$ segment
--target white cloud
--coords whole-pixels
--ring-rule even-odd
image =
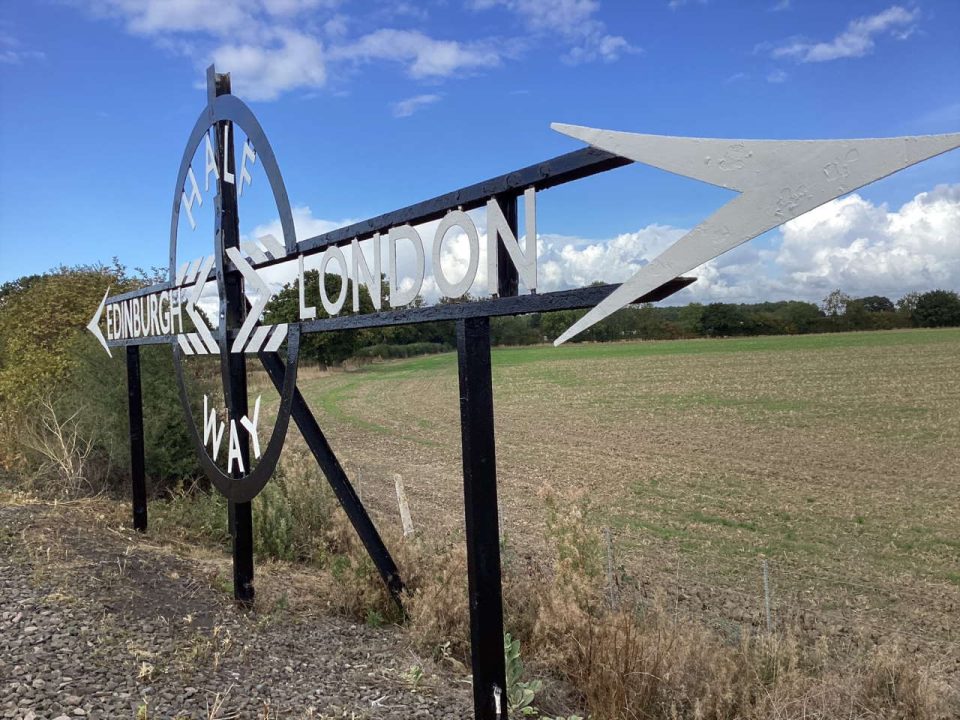
[[[854,296],[880,294],[896,299],[907,293],[937,288],[960,289],[960,184],[940,186],[920,194],[894,211],[853,194],[829,203],[787,223],[767,241],[749,242],[690,272],[698,281],[674,297],[673,302],[755,302],[796,298],[819,303],[834,287]],[[589,239],[542,233],[538,238],[538,282],[541,293],[582,286],[595,281],[623,282],[686,233],[688,229],[654,224],[608,239]],[[464,234],[450,232],[442,245],[441,260],[446,277],[455,282],[464,275],[469,263],[469,246]],[[426,269],[421,295],[431,303],[439,298],[431,262],[432,246],[438,220],[418,227],[424,246]],[[307,206],[292,211],[300,240],[352,222],[315,219]],[[485,213],[471,211],[480,239],[479,266],[471,294],[487,295]],[[401,243],[398,264],[402,288],[412,285],[413,253]],[[296,277],[294,263],[271,267],[269,281],[277,288]],[[256,228],[254,237],[269,232],[279,237],[279,220]],[[307,268],[317,268],[320,255],[307,259]],[[386,245],[382,252],[383,272],[387,272]],[[373,257],[367,240],[363,252]],[[350,264],[350,248],[343,248]]]
[[[529,32],[541,36],[560,37],[570,48],[562,58],[567,62],[574,64],[599,60],[610,62],[617,60],[622,54],[639,52],[639,48],[632,45],[622,36],[609,34],[605,24],[595,17],[601,5],[595,0],[475,0],[472,4],[475,9],[482,10],[497,6],[503,6],[517,15]]]
[[[668,226],[653,224],[634,232],[621,234],[610,240],[592,240],[558,235],[542,234],[538,236],[538,254],[539,280],[544,291],[550,291],[584,286],[599,280],[607,282],[623,282],[674,242],[685,234],[685,230]]]
[[[224,3],[220,0],[93,0],[88,4],[94,13],[120,18],[129,32],[150,35],[171,32],[191,32],[204,31],[219,35],[228,34],[254,21],[250,10],[255,10],[255,3],[247,2]]]
[[[226,44],[216,48],[212,54],[212,61],[220,67],[229,69],[234,92],[252,100],[273,100],[284,92],[298,88],[318,88],[324,86],[327,76],[323,45],[314,38],[294,31],[284,30],[277,32],[277,42],[270,44]]]
[[[480,41],[466,43],[450,40],[438,40],[414,30],[380,29],[363,36],[353,43],[339,46],[331,50],[331,57],[340,60],[344,59],[365,62],[376,60],[405,63],[409,75],[415,78],[427,78],[446,77],[467,71],[495,67],[501,63],[501,53],[493,44]]]
[[[855,194],[834,201],[786,224],[781,233],[783,239],[775,262],[785,273],[785,282],[801,291],[807,287],[826,289],[840,287],[849,294],[856,295],[879,293],[895,295],[937,287],[960,288],[960,184],[938,186],[930,192],[921,193],[896,211],[889,211],[885,205],[875,205]]]
[[[42,52],[22,48],[22,44],[18,39],[6,34],[0,33],[0,63],[12,65],[19,65],[29,61],[40,60],[44,60],[47,56]]]
[[[788,78],[788,74],[781,69],[775,69],[767,74],[766,78],[768,82],[773,84],[777,84],[785,82]]]
[[[845,30],[830,41],[813,43],[800,39],[793,40],[772,50],[772,57],[777,58],[788,58],[807,63],[812,62],[825,62],[843,58],[861,57],[870,53],[875,46],[875,37],[882,34],[889,34],[899,39],[905,39],[913,32],[915,22],[921,13],[916,9],[906,9],[898,5],[894,5],[875,15],[862,17],[851,21]]]
[[[118,19],[128,33],[150,37],[161,48],[191,58],[201,70],[212,62],[232,74],[235,92],[252,100],[272,100],[287,92],[302,90],[312,91],[326,86],[333,63],[394,62],[403,64],[411,78],[435,80],[496,67],[517,53],[517,44],[509,39],[464,42],[432,37],[419,30],[380,28],[350,41],[347,34],[354,20],[338,12],[339,0],[237,0],[225,3],[220,0],[79,0],[96,16]],[[416,7],[395,6],[390,15],[416,16]],[[0,48],[0,61],[15,62],[19,56]],[[598,51],[608,54],[619,52],[616,47],[606,46]]]
[[[437,94],[422,94],[402,100],[393,104],[392,109],[394,116],[400,118],[410,116],[422,108],[439,101],[442,97]]]
[[[749,242],[691,272],[698,281],[676,298],[676,302],[753,302],[782,299],[802,299],[818,302],[831,290],[838,287],[855,296],[882,294],[897,298],[908,292],[938,287],[960,288],[960,184],[939,186],[914,198],[894,212],[854,194],[829,203],[786,224],[771,236],[770,248],[762,241]],[[582,286],[594,281],[622,282],[688,231],[682,228],[652,224],[637,231],[598,241],[542,234],[538,240],[540,281],[544,292]]]
[[[356,222],[356,219],[331,220],[314,217],[311,208],[305,205],[291,207],[297,243],[313,237]],[[257,225],[249,235],[253,238],[258,238],[268,234],[282,240],[283,235],[279,219],[275,219],[267,223]]]

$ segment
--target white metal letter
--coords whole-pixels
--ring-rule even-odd
[[[211,171],[217,180],[219,180],[219,173],[217,169],[215,154],[211,143],[209,131],[204,135],[205,141],[205,191],[209,191],[209,178]]]
[[[230,421],[230,431],[228,457],[228,472],[232,472],[235,460],[241,473],[245,472],[239,444],[239,438],[237,434],[236,421],[232,419]]]
[[[206,394],[204,396],[204,447],[209,443],[211,447],[213,461],[217,460],[224,431],[225,425],[219,422],[215,410],[208,407],[208,398]]]
[[[518,241],[508,223],[497,200],[491,196],[487,204],[487,251],[488,285],[491,294],[498,293],[498,238],[502,241],[525,286],[531,291],[535,291],[537,287],[536,193],[534,188],[527,188],[524,193],[525,215],[525,250],[521,252]]]
[[[241,165],[240,181],[238,185],[238,195],[242,197],[244,184],[250,185],[252,181],[251,175],[246,167],[246,162],[249,157],[251,163],[255,163],[256,159],[256,154],[248,140],[244,144]]]
[[[392,309],[410,303],[420,292],[424,278],[425,264],[424,252],[421,238],[416,229],[409,225],[405,225],[395,228],[391,228],[388,233],[389,273],[390,296],[389,301]],[[400,279],[397,268],[397,251],[396,247],[398,239],[408,239],[413,246],[416,256],[414,281],[412,287],[405,293],[400,293]]]
[[[339,313],[346,301],[348,278],[346,261],[342,251],[336,245],[331,245],[325,250],[319,269],[319,291],[322,304],[328,315],[333,316]],[[325,281],[326,267],[331,259],[336,259],[340,267],[341,283],[340,292],[336,301],[331,303],[326,293]]]
[[[230,146],[230,131],[232,126],[232,122],[226,122],[224,126],[223,160],[224,174],[224,181],[234,185],[235,181],[235,178],[233,173],[229,171],[228,154],[228,149]]]
[[[476,228],[468,214],[460,210],[453,210],[446,215],[438,227],[435,235],[432,254],[433,264],[433,269],[437,285],[443,295],[449,298],[456,298],[465,294],[473,284],[479,264],[479,240]],[[444,237],[449,230],[456,226],[463,229],[468,238],[470,250],[468,268],[463,278],[455,284],[451,284],[444,275],[441,263],[441,250]]]
[[[240,420],[242,426],[247,430],[253,445],[254,456],[259,459],[261,456],[261,452],[258,434],[258,424],[261,396],[258,395],[255,405],[254,412],[252,420],[245,415]]]
[[[376,233],[372,238],[374,251],[374,268],[372,273],[356,237],[352,242],[353,290],[353,312],[359,312],[359,302],[361,275],[366,278],[366,283],[375,309],[380,311],[382,304],[381,261],[380,233]]]
[[[188,170],[188,178],[191,184],[191,192],[189,198],[184,190],[182,193],[182,204],[185,206],[192,231],[196,229],[196,223],[192,214],[193,204],[195,200],[198,206],[202,206],[202,197],[191,166]]]
[[[304,255],[298,256],[299,266],[298,284],[299,288],[299,318],[303,320],[316,318],[317,311],[315,306],[307,306],[305,300]]]

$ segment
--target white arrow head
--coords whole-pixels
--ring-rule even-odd
[[[900,170],[960,146],[960,134],[872,139],[805,141],[735,140],[670,137],[610,131],[553,123],[551,128],[601,149],[664,170],[727,188],[741,193],[659,255],[557,338],[557,346],[675,277],[689,271],[731,249],[825,203]]]
[[[97,339],[104,348],[112,359],[112,353],[100,329],[99,324],[100,320],[110,288],[108,287],[103,298],[87,328]]]
[[[241,273],[246,283],[256,289],[257,299],[253,306],[248,313],[238,332],[231,350],[233,353],[243,352],[250,334],[259,321],[261,315],[268,304],[272,294],[269,286],[263,280],[252,266],[247,263],[237,248],[230,247],[225,249],[227,255]]]

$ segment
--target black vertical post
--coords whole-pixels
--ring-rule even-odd
[[[475,715],[478,720],[503,720],[507,718],[504,650],[503,645],[503,613],[496,477],[496,469],[489,319],[484,317],[457,320],[458,367],[459,377],[470,617],[471,623],[471,646]]]
[[[132,494],[133,527],[142,533],[147,530],[147,504],[145,480],[144,438],[140,359],[139,346],[129,345],[126,349],[130,447]]]
[[[215,203],[215,235],[218,289],[221,300],[220,311],[220,343],[221,369],[226,407],[229,418],[237,421],[248,412],[246,366],[244,354],[231,352],[230,330],[235,330],[243,323],[246,313],[242,276],[237,269],[227,270],[226,248],[239,247],[239,222],[237,205],[236,174],[234,151],[234,127],[229,121],[220,121],[215,126],[216,140],[215,144],[218,175]],[[244,606],[252,606],[254,599],[254,575],[252,506],[250,502],[230,503],[229,512],[230,526],[233,543],[234,591],[235,602]],[[218,74],[212,65],[207,71],[208,97],[212,103],[214,97],[231,93],[230,74]],[[241,460],[246,473],[250,470],[249,438],[241,432],[239,439]],[[225,179],[227,174],[234,176],[234,183]],[[244,473],[234,471],[239,478]]]

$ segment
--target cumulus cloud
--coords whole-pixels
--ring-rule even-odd
[[[359,61],[369,61],[376,60],[403,63],[412,77],[417,78],[446,77],[461,72],[497,66],[501,61],[501,51],[492,43],[480,41],[466,43],[450,40],[436,40],[419,31],[411,30],[380,29],[366,35],[351,43],[339,46],[331,51],[331,58]]]
[[[173,53],[191,58],[200,70],[213,62],[231,72],[235,92],[253,100],[272,100],[295,89],[312,91],[325,87],[332,74],[349,66],[376,62],[401,64],[412,79],[433,81],[465,75],[497,67],[520,52],[521,42],[503,37],[465,41],[434,37],[419,29],[378,28],[357,37],[350,37],[351,27],[402,15],[408,19],[423,19],[415,6],[397,4],[386,15],[379,11],[353,18],[341,12],[338,0],[237,0],[225,4],[220,0],[79,0],[97,17],[116,19],[128,33],[149,37],[158,46]],[[618,37],[602,35],[589,42],[589,52],[609,60],[627,49]],[[16,62],[25,56],[0,48],[0,61]],[[590,27],[601,27],[591,20]]]
[[[297,88],[320,88],[326,83],[327,76],[323,45],[315,38],[290,30],[279,30],[275,42],[267,44],[225,44],[218,47],[212,52],[212,59],[216,65],[230,69],[232,83],[239,93],[252,100],[273,100],[284,92]]]
[[[851,21],[843,32],[827,42],[811,42],[801,39],[794,39],[773,49],[771,53],[774,58],[787,58],[806,63],[815,62],[825,62],[845,58],[861,57],[870,53],[875,48],[875,38],[880,35],[887,34],[899,39],[905,39],[911,35],[920,13],[918,9],[908,9],[894,5],[874,15],[862,17]]]
[[[909,292],[939,288],[960,289],[960,184],[942,185],[918,195],[895,210],[853,194],[831,202],[789,222],[766,238],[745,244],[690,272],[698,281],[668,302],[757,302],[769,300],[797,299],[818,302],[837,287],[854,296],[880,294],[896,299]],[[547,233],[538,235],[538,283],[540,292],[582,287],[595,281],[623,282],[690,230],[689,229],[655,224],[610,238],[591,239]],[[454,284],[467,273],[470,260],[470,246],[464,233],[452,230],[443,241],[440,257],[445,276]],[[421,293],[429,303],[440,299],[431,257],[438,220],[416,227],[423,241],[426,269]],[[293,209],[298,238],[302,239],[354,222],[315,219],[307,206]],[[479,234],[479,262],[471,295],[488,295],[487,281],[485,212],[470,211]],[[401,289],[411,287],[415,273],[413,251],[400,242],[398,262]],[[269,269],[269,281],[277,288],[296,277],[294,263]],[[254,237],[268,232],[280,237],[279,220],[254,229]],[[369,240],[360,244],[372,264],[373,251]],[[307,268],[319,267],[319,254],[307,259]],[[387,247],[383,239],[382,270],[387,273]],[[349,266],[351,262],[350,248],[344,248]]]
[[[410,116],[422,108],[439,101],[442,97],[437,94],[422,94],[399,101],[393,104],[392,111],[394,116],[400,118]]]
[[[621,36],[608,33],[605,23],[595,17],[601,5],[595,0],[473,0],[473,8],[480,10],[501,6],[516,14],[530,33],[540,36],[560,37],[569,47],[563,58],[566,62],[574,64],[599,60],[606,62],[614,61],[624,54],[638,52],[639,48],[634,46]]]
[[[894,212],[885,205],[875,205],[855,194],[834,201],[786,224],[782,230],[782,241],[775,263],[786,273],[785,282],[799,290],[812,286],[820,290],[840,287],[850,294],[897,294],[936,287],[960,288],[960,184],[936,186],[932,191],[921,193]]]

